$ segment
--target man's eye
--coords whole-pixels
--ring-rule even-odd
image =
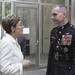
[[[54,13],[51,15],[55,16],[58,14]]]

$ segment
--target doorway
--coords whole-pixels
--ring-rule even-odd
[[[26,39],[26,53],[27,51],[25,59],[29,59],[31,61],[31,65],[39,66],[39,19],[38,21],[39,17],[38,19],[39,13],[39,8],[38,4],[34,5],[36,4],[31,4],[19,2],[12,2],[12,9],[10,10],[14,10],[11,12],[19,16],[20,16],[24,26],[23,36],[24,35]]]

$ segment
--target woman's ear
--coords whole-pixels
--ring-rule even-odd
[[[12,32],[15,32],[15,27],[12,26],[11,29]]]

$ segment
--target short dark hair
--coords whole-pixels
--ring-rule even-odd
[[[6,33],[10,34],[11,32],[11,27],[13,27],[11,26],[16,27],[16,24],[20,21],[20,17],[17,16],[13,14],[10,14],[8,15],[4,18],[2,20],[2,25],[3,29],[7,32]]]

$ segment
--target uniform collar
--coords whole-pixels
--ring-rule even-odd
[[[70,23],[69,22],[64,25],[60,27],[57,28],[62,29],[69,27],[67,26],[70,26]]]

